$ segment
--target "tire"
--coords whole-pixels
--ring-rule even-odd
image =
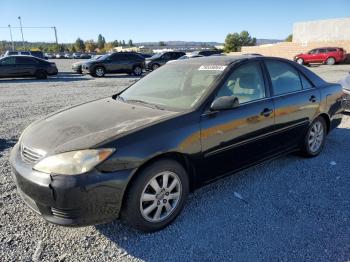
[[[139,66],[135,66],[133,70],[133,74],[136,76],[141,76],[142,74],[142,68]]]
[[[329,65],[334,65],[336,62],[335,58],[331,57],[330,57],[326,60],[326,64]]]
[[[189,191],[189,182],[187,174],[184,168],[177,161],[165,159],[156,162],[147,167],[137,174],[137,178],[132,183],[128,189],[121,214],[121,219],[127,224],[143,232],[154,232],[164,228],[170,224],[180,213],[183,207]],[[163,183],[165,177],[168,177],[168,182],[165,187]]]
[[[296,61],[298,64],[303,65],[304,65],[304,59],[300,58],[299,57]]]
[[[103,77],[105,74],[105,68],[100,66],[98,66],[94,69],[93,74],[93,76],[98,77]]]
[[[318,155],[319,155],[323,148],[325,143],[327,132],[327,126],[325,121],[323,117],[318,117],[313,121],[308,130],[304,138],[302,148],[302,152],[305,157],[314,157]]]
[[[155,70],[159,68],[161,66],[158,64],[153,64],[152,66],[152,70]]]
[[[47,79],[47,72],[44,70],[39,70],[35,73],[35,77],[38,79]]]

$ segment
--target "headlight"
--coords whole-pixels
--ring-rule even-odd
[[[81,174],[89,171],[97,165],[109,157],[116,149],[86,149],[88,150],[83,150],[68,152],[47,157],[42,160],[33,167],[35,170],[46,173],[52,173],[64,175],[72,175]]]

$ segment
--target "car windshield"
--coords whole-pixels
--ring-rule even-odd
[[[120,99],[126,102],[136,102],[155,105],[162,108],[168,108],[172,109],[185,110],[193,108],[208,90],[212,83],[217,79],[226,66],[221,66],[203,65],[191,63],[171,63],[160,68],[141,79],[119,95]]]

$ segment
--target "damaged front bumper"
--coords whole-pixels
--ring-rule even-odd
[[[114,219],[119,217],[119,213],[122,205],[123,196],[128,182],[131,176],[133,170],[124,170],[108,173],[103,173],[95,169],[87,173],[79,175],[58,175],[42,173],[35,170],[23,161],[20,155],[18,143],[13,149],[11,153],[10,160],[12,167],[12,174],[17,186],[18,192],[24,201],[29,207],[48,221],[57,224],[69,226],[91,225],[101,223],[109,222]]]

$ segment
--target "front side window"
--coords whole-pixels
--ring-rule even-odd
[[[160,107],[174,109],[184,110],[193,108],[208,91],[213,82],[221,75],[225,67],[224,66],[220,66],[213,69],[204,65],[196,64],[171,63],[156,70],[146,76],[124,91],[120,96],[121,100],[132,102],[136,100],[142,102],[156,105]]]
[[[21,57],[17,57],[16,60],[17,64],[26,65],[30,65],[38,63],[35,61],[37,60],[31,59],[33,58]]]
[[[265,89],[264,82],[261,69],[259,63],[254,62],[243,65],[233,71],[219,91],[216,97],[229,96],[234,96],[238,98],[240,103],[248,102],[263,98],[265,97]]]
[[[299,75],[296,69],[286,63],[278,61],[266,61],[265,63],[269,73],[271,79],[274,95],[279,95],[297,91],[302,90],[301,79],[300,81]]]

